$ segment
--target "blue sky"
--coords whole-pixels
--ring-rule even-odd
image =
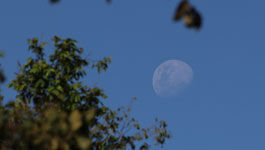
[[[133,110],[133,115],[145,126],[150,125],[156,116],[167,121],[173,137],[164,147],[165,150],[265,150],[265,144],[265,50],[264,40],[265,30],[265,0],[248,1],[250,0],[233,1],[225,0],[191,1],[203,15],[204,20],[202,30],[198,32],[186,29],[182,23],[172,23],[172,15],[179,0],[113,0],[112,5],[107,5],[104,0],[82,0],[76,1],[64,0],[58,5],[51,5],[45,0],[8,0],[0,2],[0,50],[5,53],[5,58],[1,62],[8,80],[14,78],[14,73],[17,69],[17,61],[24,62],[30,55],[27,49],[26,39],[33,37],[38,37],[44,41],[49,41],[55,35],[74,38],[79,41],[78,45],[84,48],[86,53],[91,55],[92,59],[99,59],[105,56],[113,56],[113,61],[108,71],[97,77],[93,72],[85,79],[88,83],[95,84],[103,88],[109,97],[106,104],[113,108],[128,104],[132,97],[137,97]],[[194,70],[194,79],[190,87],[177,97],[170,99],[164,99],[156,95],[152,88],[152,76],[156,67],[163,62],[170,59],[178,59],[188,63]],[[7,101],[14,98],[14,92],[6,88],[6,84],[1,86]]]

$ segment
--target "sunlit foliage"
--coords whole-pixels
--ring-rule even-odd
[[[29,49],[35,56],[29,58],[25,64],[20,66],[20,70],[16,74],[16,78],[8,85],[17,91],[16,100],[3,106],[1,97],[0,102],[0,149],[7,150],[26,150],[30,149],[43,150],[52,149],[50,150],[62,149],[66,150],[71,149],[104,150],[149,149],[153,145],[162,146],[170,136],[167,130],[167,124],[163,121],[155,120],[154,124],[147,128],[141,127],[137,120],[130,116],[131,107],[121,107],[116,110],[113,110],[103,104],[102,100],[107,98],[102,89],[85,85],[80,79],[86,76],[87,70],[96,68],[99,73],[107,70],[111,61],[111,57],[107,57],[95,63],[90,62],[82,56],[83,49],[76,46],[77,41],[68,38],[64,40],[56,36],[52,40],[54,49],[52,54],[47,57],[44,50],[46,43],[40,42],[37,38],[29,39]]]

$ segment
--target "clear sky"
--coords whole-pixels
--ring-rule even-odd
[[[107,56],[113,56],[113,62],[107,72],[96,77],[94,73],[88,75],[86,81],[104,88],[108,98],[106,104],[113,108],[128,104],[132,97],[137,97],[133,110],[133,114],[144,126],[151,125],[155,117],[166,120],[173,137],[165,146],[163,150],[265,150],[265,144],[265,28],[265,0],[243,0],[239,1],[223,0],[193,0],[192,3],[203,15],[204,20],[202,29],[198,32],[186,29],[182,23],[172,23],[172,15],[179,0],[114,0],[111,5],[106,4],[104,0],[63,0],[59,5],[50,5],[47,0],[2,0],[0,4],[0,50],[5,53],[5,58],[1,62],[8,80],[14,78],[14,73],[17,69],[17,61],[24,62],[30,55],[27,49],[26,39],[33,37],[38,37],[43,41],[49,41],[55,35],[74,38],[79,41],[78,45],[85,49],[85,53],[90,54],[92,59],[97,59]],[[178,59],[184,61],[193,68],[194,78],[190,86],[177,97],[170,99],[163,99],[156,95],[152,87],[152,77],[155,69],[159,64],[170,59]],[[7,101],[14,98],[15,93],[7,89],[6,84],[1,86]]]

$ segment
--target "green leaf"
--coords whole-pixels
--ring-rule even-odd
[[[64,91],[62,87],[63,86],[58,85],[56,88],[58,91],[63,92]]]

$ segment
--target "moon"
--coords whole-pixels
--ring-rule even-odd
[[[191,67],[189,65],[182,61],[178,60],[167,60],[156,68],[154,72],[152,81],[153,87],[154,90],[156,94],[162,97],[172,97],[176,96],[187,87],[189,86],[192,81],[193,77],[193,71]]]

